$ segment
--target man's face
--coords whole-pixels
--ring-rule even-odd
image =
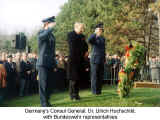
[[[52,23],[48,23],[48,27],[51,28],[53,28],[56,24],[56,22],[50,22]]]
[[[8,59],[8,62],[12,62],[12,58],[10,56]]]
[[[32,58],[32,54],[30,54],[32,53],[28,54],[28,58]]]
[[[156,61],[156,58],[152,58],[152,61]]]
[[[2,61],[6,60],[6,54],[2,54],[2,58],[1,56]]]
[[[84,27],[81,23],[79,26],[78,24],[75,28],[76,33],[79,34],[80,34],[84,32]]]
[[[33,54],[33,58],[37,58],[37,55],[35,54]]]
[[[84,31],[84,26],[82,25],[80,25],[79,28],[80,33],[83,33]]]
[[[62,61],[64,59],[61,57],[60,56],[59,61]]]
[[[97,28],[96,27],[95,32],[97,35],[101,35],[103,31],[103,29],[101,28]]]
[[[65,58],[65,61],[68,61],[68,58]]]
[[[26,61],[27,59],[27,55],[25,54],[23,54],[23,60]]]
[[[21,53],[17,53],[16,55],[16,59],[19,60],[20,60],[21,55],[19,54]]]

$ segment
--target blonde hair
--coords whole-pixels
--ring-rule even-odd
[[[74,27],[75,28],[80,27],[78,26],[83,26],[84,28],[84,24],[79,22],[75,22]]]
[[[74,30],[78,33],[79,33],[84,31],[84,24],[79,22],[76,22],[74,25]]]

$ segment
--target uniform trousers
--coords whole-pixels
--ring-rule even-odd
[[[39,83],[39,87],[40,101],[42,107],[46,107],[50,104],[49,101],[51,93],[51,82],[53,73],[53,69],[48,68],[44,67],[39,67],[38,70]]]
[[[102,84],[102,82],[104,78],[104,63],[97,64],[93,63],[91,63],[91,90],[93,94],[101,94]]]

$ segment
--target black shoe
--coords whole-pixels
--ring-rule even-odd
[[[71,96],[70,95],[70,100],[73,100],[75,98]]]
[[[101,95],[101,93],[96,93],[96,95]]]
[[[80,96],[79,95],[75,97],[76,100],[80,100]]]
[[[48,102],[47,105],[47,107],[53,107],[53,105],[52,104]]]
[[[80,100],[80,96],[75,96],[77,97],[70,97],[71,100],[76,101]]]
[[[96,95],[100,95],[102,93],[100,92],[97,92],[92,94]]]

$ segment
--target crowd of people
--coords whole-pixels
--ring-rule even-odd
[[[0,95],[1,99],[6,98],[10,98],[18,96],[24,96],[33,94],[38,93],[38,79],[37,74],[38,74],[36,69],[37,55],[34,53],[28,53],[30,54],[24,53],[20,53],[20,52],[9,54],[11,53],[7,53],[4,52],[0,53],[0,64],[4,66],[5,70],[4,75],[6,78],[3,82],[1,78],[0,85]],[[55,72],[56,76],[55,77],[57,78],[53,78],[53,81],[57,81],[57,83],[55,87],[60,90],[61,89],[70,87],[69,86],[69,79],[68,60],[68,56],[65,56],[60,53],[56,53],[56,59],[57,69]],[[116,55],[112,56],[106,56],[107,60],[106,64],[105,65],[106,70],[104,78],[104,80],[108,80],[115,79],[115,76],[117,75],[120,63],[120,58]],[[90,61],[89,59],[83,64],[86,64],[84,70],[82,74],[83,79],[81,79],[80,88],[89,88],[90,86]],[[0,66],[0,71],[3,72],[3,70]],[[0,77],[2,77],[4,73],[1,73]],[[116,73],[114,73],[114,72],[116,68]],[[52,88],[55,85],[53,84]],[[109,71],[112,70],[114,71]]]
[[[37,55],[33,53],[25,54],[27,53],[22,53],[18,52],[14,54],[10,54],[3,52],[1,53],[0,54],[0,62],[1,66],[0,75],[1,73],[0,79],[1,77],[0,84],[0,100],[2,100],[5,98],[10,98],[16,96],[23,96],[38,92],[38,83],[36,78],[37,74],[36,67]],[[4,79],[1,78],[3,77]]]

